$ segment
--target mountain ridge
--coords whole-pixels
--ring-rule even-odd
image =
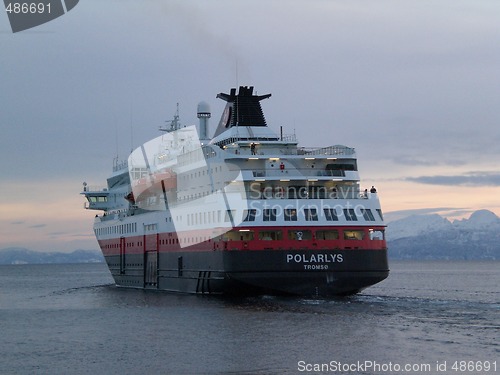
[[[500,218],[490,211],[486,210],[477,210],[468,219],[456,220],[452,222],[436,214],[414,215],[388,223],[386,238],[388,245],[390,259],[429,259],[500,260]]]
[[[100,263],[105,262],[101,252],[97,250],[88,250],[78,249],[69,253],[57,252],[42,252],[30,250],[22,247],[10,247],[8,248],[0,249],[0,264],[4,265],[21,264],[51,264],[74,263]]]

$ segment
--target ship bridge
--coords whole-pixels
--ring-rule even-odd
[[[109,199],[109,191],[107,188],[95,187],[91,187],[84,183],[83,186],[83,191],[81,194],[87,198],[87,202],[85,202],[84,209],[100,210],[108,210],[109,208],[108,197]]]

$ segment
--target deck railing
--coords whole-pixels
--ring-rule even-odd
[[[321,169],[307,168],[288,168],[280,169],[278,165],[278,168],[272,169],[254,169],[251,171],[253,176],[257,178],[272,177],[289,178],[293,176],[299,176],[302,178],[308,178],[312,179],[316,177],[346,177],[346,170]]]
[[[334,156],[339,155],[337,156],[353,155],[356,149],[345,146],[339,145],[334,145],[336,146],[331,146],[319,148],[310,148],[302,147],[297,149],[297,155],[329,155]]]
[[[84,186],[83,188],[83,192],[107,192],[108,190],[108,188],[107,187],[99,186]]]

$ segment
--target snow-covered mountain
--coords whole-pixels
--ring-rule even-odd
[[[428,215],[415,215],[389,223],[386,232],[390,256],[394,258],[417,259],[500,259],[500,218],[490,211],[486,210],[475,211],[468,219],[457,220],[452,222],[436,214]]]
[[[398,220],[389,223],[386,230],[387,240],[395,240],[401,238],[418,236],[423,233],[427,233],[430,231],[451,229],[453,223],[437,214],[430,214],[428,215],[414,215]]]
[[[500,218],[492,212],[488,210],[480,210],[474,212],[469,219],[458,220],[453,222],[456,227],[470,230],[474,229],[483,230],[496,229],[500,229]]]

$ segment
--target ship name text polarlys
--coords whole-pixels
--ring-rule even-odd
[[[292,262],[299,263],[342,263],[344,259],[342,254],[313,254],[309,255],[305,254],[290,254],[288,253],[286,257],[288,263]]]

